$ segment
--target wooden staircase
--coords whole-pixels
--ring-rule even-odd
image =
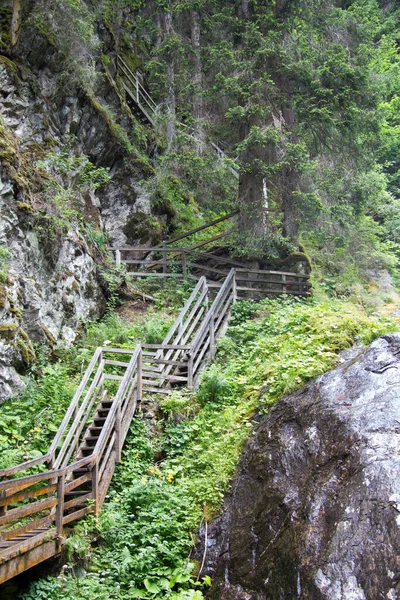
[[[157,105],[142,84],[142,77],[140,71],[133,72],[120,55],[117,60],[118,71],[123,88],[125,92],[127,101],[132,111],[136,116],[152,125],[154,128],[157,115]],[[196,141],[196,133],[194,129],[188,126],[183,123],[177,122],[177,127],[181,134]],[[209,141],[209,147],[215,152],[220,160],[228,157],[222,148],[222,144]],[[235,168],[230,167],[232,174],[239,179],[239,173]]]
[[[131,421],[144,394],[169,394],[173,385],[186,385],[192,389],[196,387],[202,367],[214,357],[216,339],[223,331],[236,296],[235,270],[231,269],[212,304],[205,277],[201,277],[162,344],[157,345],[141,344],[134,349],[97,348],[91,360],[49,449],[45,455],[13,467],[0,470],[0,585],[12,578],[43,561],[60,553],[68,533],[68,526],[89,513],[97,515],[102,507],[116,465],[121,459],[121,452]]]

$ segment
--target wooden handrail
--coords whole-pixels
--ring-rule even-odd
[[[29,561],[29,550],[37,552],[37,546],[42,544],[48,548],[49,540],[57,539],[51,549],[52,555],[59,553],[63,540],[63,526],[91,512],[98,514],[104,500],[116,464],[120,459],[122,447],[132,418],[145,390],[166,394],[173,383],[186,384],[191,388],[196,387],[201,369],[214,356],[216,338],[221,332],[236,298],[236,270],[231,268],[211,306],[207,309],[209,288],[203,275],[161,344],[140,344],[134,349],[97,347],[48,451],[44,456],[0,471],[1,476],[8,477],[45,462],[52,463],[47,471],[0,482],[0,536],[4,541],[0,553],[0,585],[14,573],[7,565],[7,561],[15,561],[15,574],[37,563],[37,554],[32,553],[32,565]],[[91,424],[103,415],[106,410],[106,416],[94,446],[85,445],[86,436],[91,436]],[[117,392],[108,400],[102,384],[105,379],[119,380]],[[115,354],[127,355],[128,361],[115,360]],[[18,526],[18,520],[29,516],[29,521]],[[70,490],[79,490],[77,496],[71,499]],[[123,375],[115,375],[115,369],[123,369]],[[284,281],[285,273],[274,272]],[[295,285],[306,287],[306,283],[296,281]],[[28,532],[43,532],[31,537]],[[53,522],[56,527],[54,531],[48,529]],[[99,403],[97,409],[92,408],[97,399]],[[82,457],[84,448],[90,455]],[[39,562],[49,556],[45,552]],[[114,373],[105,372],[111,366]],[[242,271],[238,275],[239,281],[243,278]]]

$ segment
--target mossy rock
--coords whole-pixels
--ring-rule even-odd
[[[49,329],[42,323],[41,322],[40,326],[50,346],[53,347],[56,343],[57,341],[55,337]]]
[[[2,55],[0,55],[0,65],[3,65],[6,69],[9,74],[14,80],[19,82],[20,80],[19,73],[20,75],[20,70],[17,64],[12,61],[8,58]]]
[[[164,226],[157,218],[144,212],[138,211],[130,218],[122,230],[127,237],[128,243],[135,243],[138,239],[142,245],[149,242],[153,245],[159,244],[162,240],[164,232]]]
[[[13,307],[11,307],[8,312],[12,315],[19,321],[22,319],[22,313],[21,309]]]
[[[33,212],[33,207],[29,204],[25,202],[18,201],[16,204],[18,210],[25,211],[31,213]]]
[[[170,199],[164,198],[159,195],[152,203],[152,209],[155,215],[162,216],[167,216],[167,223],[170,225],[175,220],[177,216],[177,212]]]
[[[0,287],[0,309],[4,309],[7,303],[7,292],[5,287]]]
[[[0,339],[3,339],[7,341],[13,340],[15,336],[18,329],[18,324],[14,323],[4,323],[0,324]]]
[[[305,263],[307,271],[311,272],[312,267],[311,264],[311,260],[309,256],[304,252],[298,251],[299,252],[294,252],[290,254],[284,259],[282,260],[281,265],[289,265],[295,267],[296,264],[301,263]]]
[[[28,367],[34,363],[36,359],[36,355],[34,350],[30,343],[28,343],[19,337],[16,343],[16,347],[18,351],[25,366]]]

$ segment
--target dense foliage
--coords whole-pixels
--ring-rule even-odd
[[[338,352],[352,345],[355,335],[362,341],[370,341],[381,333],[398,328],[398,321],[368,317],[351,303],[283,300],[264,300],[258,304],[244,300],[236,305],[228,335],[219,342],[216,364],[205,372],[198,392],[192,395],[184,390],[175,392],[160,403],[164,417],[156,431],[150,431],[140,419],[134,420],[121,462],[98,522],[91,519],[78,524],[67,543],[68,561],[60,576],[36,581],[22,597],[26,600],[41,598],[49,600],[62,594],[70,600],[84,600],[89,597],[146,598],[168,598],[173,599],[200,598],[208,579],[198,581],[192,573],[194,566],[190,558],[196,530],[202,520],[208,521],[218,511],[237,464],[243,444],[252,431],[254,411],[266,411],[277,399],[299,387],[312,377],[326,371],[336,363]]]

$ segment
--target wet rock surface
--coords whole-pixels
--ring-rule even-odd
[[[230,600],[371,600],[400,599],[400,333],[382,336],[365,351],[353,350],[342,365],[279,402],[267,415],[259,417],[259,424],[245,448],[231,494],[227,498],[223,515],[209,527],[206,564],[202,573],[211,575],[213,582],[208,598]]]

